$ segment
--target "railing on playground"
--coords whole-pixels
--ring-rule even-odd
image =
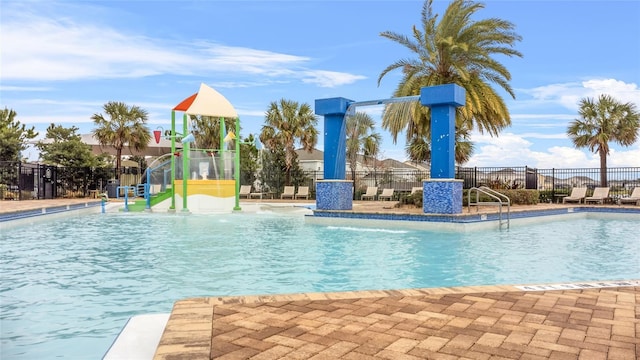
[[[209,150],[205,152],[199,151],[191,151],[188,164],[189,168],[183,171],[183,163],[179,160],[174,162],[176,174],[176,179],[181,180],[190,175],[192,179],[233,179],[233,151],[227,150],[222,156],[219,152]],[[125,190],[137,197],[144,197],[148,202],[150,196],[166,191],[171,185],[171,154],[166,154],[156,159],[147,167],[146,171],[139,184],[134,188],[129,187]]]
[[[167,190],[171,183],[171,155],[167,154],[158,158],[151,163],[147,168],[144,175],[139,184],[137,184],[135,191],[136,196],[141,196],[147,198],[147,197]]]

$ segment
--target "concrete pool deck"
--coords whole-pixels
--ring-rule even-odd
[[[587,284],[576,289],[527,291],[515,286],[484,286],[443,288],[227,297],[211,297],[180,300],[175,303],[154,356],[156,360],[183,359],[594,359],[637,359],[640,355],[640,279],[632,279],[621,286],[601,287]],[[0,212],[13,212],[81,203],[88,199],[25,201],[0,201]],[[409,210],[419,213],[421,209],[393,209],[393,202],[354,202],[354,211],[373,212],[402,212]],[[575,205],[542,204],[528,207],[511,207],[513,211],[580,207]],[[310,204],[314,202],[295,201],[296,204]],[[496,211],[488,207],[480,211]]]

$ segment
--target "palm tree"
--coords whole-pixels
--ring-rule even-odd
[[[105,104],[103,108],[107,118],[102,114],[94,114],[91,118],[96,126],[93,132],[94,137],[98,140],[101,145],[112,146],[116,151],[116,179],[119,179],[121,162],[122,149],[127,146],[138,151],[144,150],[147,146],[151,138],[150,132],[146,124],[148,115],[146,111],[135,105],[130,107],[124,103],[111,101]]]
[[[316,128],[317,124],[317,119],[310,105],[289,100],[282,99],[278,102],[272,102],[266,112],[265,123],[262,128],[259,138],[266,148],[273,152],[279,148],[283,148],[285,152],[286,185],[291,185],[291,171],[295,157],[295,148],[296,142],[299,142],[302,148],[310,153],[317,143],[318,133]]]
[[[395,97],[419,95],[421,87],[455,83],[466,90],[466,104],[456,111],[457,130],[468,131],[476,129],[481,133],[487,132],[491,135],[498,135],[500,131],[511,124],[509,112],[502,98],[491,85],[495,83],[515,99],[515,94],[508,83],[512,76],[505,66],[491,56],[498,55],[522,57],[521,53],[513,48],[516,42],[521,40],[520,36],[514,32],[514,25],[507,21],[495,18],[474,21],[470,18],[485,5],[467,0],[455,0],[449,5],[440,21],[432,11],[432,0],[428,0],[424,3],[421,15],[421,29],[413,25],[412,38],[390,31],[382,32],[381,36],[403,45],[416,56],[398,60],[383,70],[378,79],[378,85],[384,76],[393,70],[401,69],[403,76],[394,93]],[[383,114],[383,127],[389,130],[395,142],[399,132],[406,131],[407,143],[428,142],[430,131],[429,110],[416,103],[388,103]],[[467,147],[469,153],[461,158],[467,158],[471,155],[472,147]]]
[[[348,116],[346,120],[346,157],[350,164],[350,169],[354,186],[356,189],[356,168],[358,156],[361,153],[365,158],[373,156],[375,162],[375,157],[379,150],[381,139],[381,134],[374,132],[375,126],[374,120],[367,113],[357,112],[352,116]]]
[[[195,143],[199,149],[205,149],[216,150],[221,148],[220,143],[221,119],[207,116],[190,115],[191,127],[195,137]],[[235,118],[222,118],[225,124],[225,128],[227,132],[231,131],[235,132]]]
[[[577,119],[570,123],[567,133],[577,148],[588,147],[590,151],[598,153],[600,158],[600,186],[607,187],[607,156],[610,150],[609,143],[615,142],[623,146],[632,145],[638,138],[640,130],[640,114],[633,103],[621,103],[609,95],[604,94],[599,96],[597,102],[592,98],[583,98],[579,103],[579,114],[582,119]]]
[[[474,149],[474,145],[469,139],[470,132],[465,123],[461,123],[459,127],[456,128],[455,150],[455,162],[458,164],[463,164],[469,161]],[[410,160],[416,162],[422,162],[430,159],[431,155],[431,140],[429,136],[414,136],[406,145],[405,150]]]

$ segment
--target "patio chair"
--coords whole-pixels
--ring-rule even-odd
[[[592,196],[588,197],[585,198],[585,204],[592,202],[602,204],[604,204],[604,201],[609,198],[609,187],[596,187]]]
[[[382,192],[378,197],[379,200],[385,200],[385,199],[390,201],[393,200],[394,193],[394,189],[392,188],[387,188],[382,190]]]
[[[369,199],[371,200],[375,200],[377,195],[378,187],[374,187],[370,186],[368,187],[367,188],[366,193],[361,195],[361,200]]]
[[[283,193],[281,195],[281,199],[289,198],[294,199],[295,197],[295,186],[285,186],[284,189]]]
[[[298,189],[297,193],[295,194],[294,199],[298,199],[303,197],[308,200],[309,196],[309,187],[307,186],[299,186]]]
[[[587,187],[574,187],[570,195],[563,198],[563,204],[569,202],[574,202],[581,203],[584,199],[586,196]]]
[[[419,191],[423,191],[423,187],[421,186],[419,187],[412,187],[411,192],[410,194],[412,195],[417,192]]]
[[[623,197],[619,199],[619,203],[622,204],[631,204],[640,205],[640,187],[635,187],[632,193],[629,197]]]
[[[250,198],[251,190],[251,185],[241,185],[239,193],[239,198],[242,198],[243,196],[246,198]]]
[[[252,192],[249,194],[249,198],[251,199],[256,198],[262,199],[263,197],[263,192],[259,191],[257,192]]]

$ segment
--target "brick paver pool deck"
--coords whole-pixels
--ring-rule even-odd
[[[193,359],[500,359],[640,359],[640,287],[637,278],[634,286],[629,286],[546,291],[523,291],[513,286],[491,286],[332,293],[317,293],[232,297],[216,297],[185,299],[176,302],[155,354],[154,360]],[[10,211],[6,205],[0,211]]]
[[[452,359],[638,359],[640,352],[640,287],[626,287],[555,291],[520,291],[510,286],[479,287],[291,295],[256,297],[200,298],[177,301],[153,359]]]

